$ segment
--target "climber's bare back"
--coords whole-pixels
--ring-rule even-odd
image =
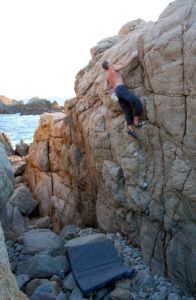
[[[119,85],[124,85],[124,82],[122,76],[120,72],[115,70],[115,65],[114,68],[108,70],[107,73],[107,81],[111,88],[114,88]]]

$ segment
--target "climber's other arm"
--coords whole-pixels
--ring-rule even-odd
[[[134,58],[138,57],[138,50],[134,50],[131,54],[130,56],[124,63],[117,65],[114,66],[115,71],[119,71],[124,69],[131,63]]]

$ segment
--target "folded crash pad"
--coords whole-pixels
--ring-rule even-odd
[[[108,240],[103,240],[83,245],[73,246],[68,249],[69,258],[74,278],[82,291],[86,294],[88,294],[113,282],[125,276],[130,276],[134,275],[134,269],[131,268],[124,265],[123,262],[118,255],[117,251],[112,242]]]

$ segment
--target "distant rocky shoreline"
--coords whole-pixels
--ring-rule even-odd
[[[8,98],[4,96],[0,96],[0,114],[12,114],[19,113],[22,115],[37,115],[41,114],[45,112],[55,112],[62,111],[63,107],[58,104],[56,100],[52,102],[48,100],[37,97],[34,97],[30,99],[26,104],[22,101],[18,101]]]

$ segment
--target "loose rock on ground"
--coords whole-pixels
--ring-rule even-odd
[[[106,235],[93,228],[82,229],[72,225],[63,228],[59,236],[48,229],[42,230],[38,229],[29,231],[21,236],[18,240],[14,242],[10,240],[6,241],[10,260],[13,270],[17,275],[16,279],[20,288],[32,300],[52,299],[53,300],[83,300],[81,299],[107,300],[111,299],[116,300],[140,300],[144,299],[155,300],[194,300],[189,295],[185,295],[180,288],[171,283],[167,278],[152,274],[149,267],[143,263],[140,249],[135,248],[119,233],[107,233]],[[115,282],[115,283],[99,290],[91,296],[86,296],[82,294],[73,277],[66,253],[67,244],[76,243],[74,239],[79,237],[83,243],[96,241],[98,239],[106,238],[113,242],[120,256],[126,265],[130,265],[136,270],[136,274],[131,278],[124,278]],[[64,249],[64,255],[58,255],[62,251],[62,244]],[[34,248],[29,246],[34,244]],[[47,248],[47,239],[49,246]],[[54,241],[54,244],[50,241]]]

